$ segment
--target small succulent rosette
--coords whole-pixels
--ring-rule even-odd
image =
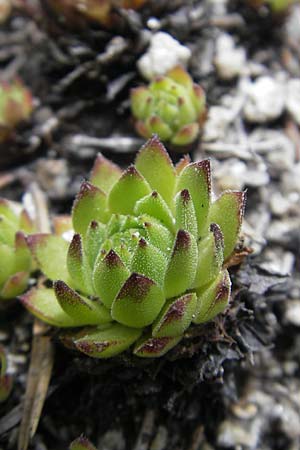
[[[117,24],[118,20],[114,12],[115,8],[132,9],[137,10],[145,4],[147,0],[68,0],[46,0],[47,5],[52,9],[54,13],[64,19],[67,24],[72,27],[83,26],[91,22],[95,23],[107,28],[110,28]]]
[[[20,298],[23,304],[37,317],[57,327],[84,327],[68,339],[78,350],[92,357],[107,358],[122,352],[134,344],[133,353],[141,357],[157,357],[163,355],[180,341],[191,324],[199,324],[211,320],[228,305],[231,284],[229,275],[223,264],[233,253],[238,237],[243,215],[245,198],[242,192],[225,192],[216,200],[212,202],[210,164],[209,160],[191,163],[186,156],[174,167],[165,149],[157,137],[152,137],[137,154],[135,163],[123,172],[115,165],[101,155],[97,159],[89,182],[84,182],[75,200],[72,212],[74,235],[70,243],[59,236],[48,234],[30,235],[28,242],[37,263],[43,272],[53,283],[53,288],[42,287],[34,288]]]
[[[6,401],[9,396],[12,389],[13,381],[12,376],[8,374],[7,373],[7,363],[5,351],[2,345],[0,345],[0,403]]]
[[[27,212],[21,205],[2,198],[0,198],[0,289],[0,300],[13,298],[24,292],[28,284],[29,275],[33,267],[32,257],[26,242],[26,234],[36,231],[34,224]]]
[[[33,109],[33,100],[30,92],[23,84],[20,80],[16,80],[10,83],[0,82],[0,143],[6,140],[14,129],[22,122],[29,118]]]
[[[265,5],[269,7],[272,13],[277,14],[281,14],[287,12],[290,6],[295,3],[299,2],[299,0],[248,0],[250,4],[251,4],[256,7],[259,7]]]
[[[204,91],[198,84],[194,83],[191,77],[182,66],[177,66],[167,72],[165,76],[158,76],[150,83],[148,87],[142,86],[132,89],[131,94],[131,107],[137,133],[146,138],[150,138],[153,134],[157,134],[163,142],[168,142],[174,146],[184,148],[196,141],[206,116],[206,104]]]
[[[72,450],[97,450],[95,446],[84,436],[80,436],[80,437],[74,440],[70,445],[69,449]]]

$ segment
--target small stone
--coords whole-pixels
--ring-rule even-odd
[[[251,423],[247,423],[244,427],[242,423],[236,420],[226,420],[220,424],[217,434],[217,444],[222,447],[227,448],[238,448],[237,446],[248,449],[256,449],[258,444],[259,436],[255,421]]]
[[[287,275],[291,274],[295,263],[295,257],[293,253],[288,251],[284,251],[280,248],[276,249],[267,249],[264,253],[264,257],[265,261],[259,264],[261,268],[273,274]]]
[[[300,125],[300,79],[293,79],[288,81],[287,87],[286,106],[287,110],[291,115],[298,125]]]
[[[286,308],[284,316],[284,318],[286,322],[296,326],[300,326],[300,300],[294,300],[286,303]]]
[[[289,201],[291,200],[286,196],[282,195],[282,193],[278,191],[275,191],[271,196],[270,201],[270,205],[272,213],[279,216],[287,214],[292,207],[294,203],[294,202]]]
[[[284,110],[285,104],[285,90],[282,83],[268,76],[261,76],[255,82],[247,81],[243,83],[242,88],[246,96],[246,101],[244,107],[244,116],[249,122],[256,123],[266,123],[274,120],[280,117]]]
[[[98,448],[100,448],[103,450],[125,450],[126,445],[124,437],[122,432],[118,430],[108,430],[103,436],[100,440],[99,445],[98,443]]]
[[[252,403],[251,403],[240,402],[233,405],[232,405],[231,409],[234,415],[240,419],[246,420],[251,419],[256,415],[258,410],[256,405]]]
[[[191,55],[190,49],[180,44],[181,43],[167,33],[163,32],[158,32],[153,35],[150,40],[150,45],[147,51],[139,60],[137,64],[138,69],[142,76],[148,80],[151,80],[159,75],[163,75],[178,64],[186,65]]]
[[[213,106],[209,109],[207,121],[204,126],[203,135],[203,142],[209,142],[218,140],[222,140],[225,137],[227,129],[230,123],[230,114],[228,114],[228,109],[220,106]]]
[[[222,33],[217,40],[216,47],[215,65],[218,73],[221,79],[226,80],[230,80],[242,74],[245,67],[246,61],[246,52],[244,48],[240,47],[236,47],[233,37],[226,33]]]

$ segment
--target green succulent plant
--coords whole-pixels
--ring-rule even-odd
[[[202,125],[206,115],[205,96],[203,89],[197,84],[195,84],[189,75],[182,66],[177,66],[167,72],[165,76],[159,76],[150,83],[148,87],[141,86],[131,90],[131,105],[132,113],[135,119],[135,127],[138,133],[143,137],[150,138],[153,133],[157,134],[162,141],[169,142],[175,146],[185,146],[194,142],[198,136]]]
[[[77,28],[78,27],[84,27],[88,26],[90,22],[103,26],[110,29],[117,26],[120,19],[116,13],[115,10],[119,8],[137,10],[143,6],[148,0],[68,0],[45,0],[48,8],[50,7],[58,17],[63,18],[65,23],[69,26]]]
[[[6,356],[4,348],[0,345],[0,403],[5,401],[9,396],[12,389],[13,380],[11,376],[6,373],[7,371],[7,363]]]
[[[74,440],[70,445],[69,449],[72,450],[98,450],[94,446],[86,437],[82,436],[80,436],[80,437]]]
[[[16,80],[10,83],[0,82],[0,143],[6,140],[9,136],[11,132],[18,124],[27,119],[28,119],[33,109],[33,100],[30,92],[23,84],[20,80]]]
[[[191,323],[198,324],[211,320],[227,306],[230,294],[230,278],[223,264],[233,253],[239,233],[243,214],[245,197],[242,192],[226,191],[216,200],[212,202],[210,164],[209,160],[191,163],[186,156],[174,167],[165,149],[155,135],[146,143],[137,156],[134,164],[124,171],[101,155],[97,159],[89,182],[84,182],[73,205],[72,220],[75,233],[70,244],[60,236],[48,234],[29,235],[28,243],[39,267],[48,278],[53,281],[53,288],[42,287],[34,288],[20,298],[23,304],[36,316],[52,325],[60,327],[85,327],[67,338],[80,351],[95,358],[109,358],[125,350],[135,343],[133,354],[142,357],[155,357],[163,355],[180,341]]]
[[[0,198],[0,258],[1,262],[0,267],[0,299],[10,299],[24,292],[28,284],[29,275],[33,267],[31,254],[26,242],[25,234],[34,232],[35,228],[33,222],[30,218],[26,210],[19,204]]]
[[[256,6],[268,5],[270,7],[271,11],[275,13],[275,14],[280,13],[287,11],[290,6],[295,3],[299,2],[299,0],[249,0],[249,2]]]

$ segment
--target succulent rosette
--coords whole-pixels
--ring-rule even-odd
[[[84,436],[80,436],[80,437],[74,440],[70,445],[69,449],[72,450],[97,450],[95,446]]]
[[[255,6],[260,6],[265,5],[269,6],[272,12],[276,14],[278,13],[278,14],[286,12],[291,5],[295,3],[299,2],[299,0],[249,0],[249,2]]]
[[[0,300],[13,298],[24,292],[27,286],[30,273],[33,267],[33,263],[30,251],[27,245],[25,234],[35,232],[34,224],[27,212],[21,205],[2,198],[0,198],[0,289]]]
[[[131,94],[131,105],[132,113],[135,119],[135,127],[137,131],[142,137],[150,138],[155,132],[163,142],[169,142],[175,146],[185,146],[194,142],[198,136],[206,115],[205,96],[203,89],[198,84],[194,83],[191,77],[182,66],[177,66],[167,72],[165,76],[158,76],[150,83],[148,87],[142,86],[132,89]]]
[[[111,357],[134,345],[133,354],[142,357],[155,357],[163,355],[180,341],[191,323],[198,324],[211,320],[227,306],[230,294],[230,277],[223,264],[234,252],[242,220],[245,198],[242,192],[225,192],[216,200],[212,202],[210,164],[209,160],[191,163],[186,156],[174,167],[167,153],[156,135],[146,143],[137,156],[134,164],[124,171],[100,155],[97,159],[89,182],[84,182],[75,200],[72,212],[74,234],[70,244],[60,236],[41,234],[29,236],[28,243],[39,266],[46,276],[53,281],[53,288],[42,287],[34,288],[21,297],[22,302],[33,314],[52,325],[60,327],[84,327],[69,338],[78,350],[92,357],[101,358]]]
[[[16,80],[10,83],[2,82],[0,84],[0,143],[6,139],[14,128],[20,123],[28,119],[33,109],[33,103],[31,93],[23,84],[20,80]]]
[[[57,14],[63,17],[67,23],[67,24],[72,26],[85,25],[85,22],[92,22],[97,23],[107,28],[110,28],[118,22],[117,17],[114,13],[115,8],[132,9],[138,9],[144,5],[147,0],[46,0],[46,2],[51,9]]]

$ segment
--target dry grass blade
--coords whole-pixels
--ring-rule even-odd
[[[47,326],[36,319],[33,326],[33,336],[31,356],[24,402],[23,406],[22,419],[19,432],[18,450],[27,450],[30,440],[35,434],[39,421],[46,396],[51,376],[54,358],[54,349],[49,336],[45,335]],[[40,232],[48,232],[50,229],[46,200],[44,195],[36,184],[33,184],[30,189],[32,200],[37,214],[36,221]]]

